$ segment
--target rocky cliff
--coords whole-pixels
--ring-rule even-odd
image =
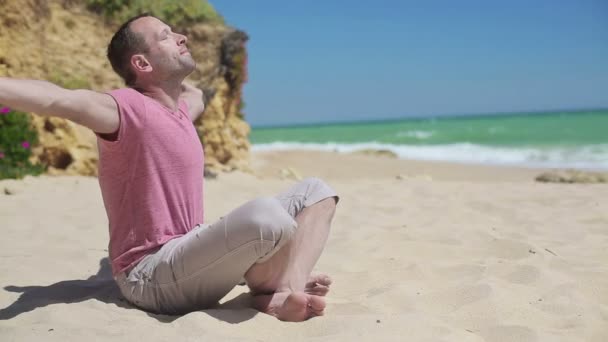
[[[67,88],[86,88],[103,91],[123,86],[122,81],[113,72],[105,56],[107,45],[118,25],[109,23],[100,16],[88,10],[80,0],[0,0],[0,76],[40,79],[47,80]],[[198,63],[196,71],[188,78],[192,83],[204,90],[207,107],[203,116],[195,124],[200,134],[206,152],[206,166],[213,170],[243,169],[248,167],[249,151],[248,135],[250,128],[243,118],[241,100],[241,88],[246,79],[246,33],[219,23],[198,23],[187,27],[176,27],[175,31],[185,33],[189,38],[189,46],[193,56]],[[33,149],[35,161],[39,161],[49,166],[48,173],[68,174],[97,175],[97,149],[94,134],[83,127],[62,119],[41,117],[33,114],[33,123],[39,133],[40,144]]]

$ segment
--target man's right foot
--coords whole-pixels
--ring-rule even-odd
[[[281,320],[295,322],[303,321],[316,316],[323,316],[326,305],[325,301],[322,297],[301,292],[279,292],[269,295],[257,295],[253,297],[254,302],[254,306],[257,310],[276,317]]]

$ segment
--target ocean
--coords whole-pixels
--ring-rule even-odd
[[[521,166],[547,168],[572,168],[598,170],[608,170],[608,110],[590,111],[531,113],[424,118],[379,121],[274,127],[254,127],[250,137],[254,151],[303,149],[308,150],[347,152],[370,149],[391,151],[401,158],[408,159],[460,162],[465,163]]]

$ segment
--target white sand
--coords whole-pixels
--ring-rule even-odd
[[[201,311],[178,317],[151,315],[131,307],[122,300],[110,277],[107,261],[107,223],[96,178],[43,176],[19,181],[0,181],[0,341],[176,341],[273,340],[404,341],[608,341],[608,185],[567,185],[534,183],[533,176],[541,171],[394,160],[380,157],[304,152],[257,153],[252,163],[256,174],[232,173],[206,182],[206,217],[212,221],[252,197],[277,193],[293,181],[279,179],[279,169],[291,167],[303,176],[320,175],[342,195],[330,238],[317,269],[334,277],[326,315],[301,323],[285,323],[246,307],[249,299],[244,287],[235,288],[217,309]],[[3,195],[5,187],[15,194]]]

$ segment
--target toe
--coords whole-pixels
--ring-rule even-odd
[[[325,309],[326,305],[325,300],[321,297],[319,296],[311,295],[307,297],[308,301],[308,306],[311,310],[316,311],[322,311]]]
[[[317,284],[316,286],[312,287],[307,287],[304,291],[308,294],[319,296],[326,296],[329,291],[329,287]]]
[[[331,285],[332,281],[332,280],[328,275],[322,274],[319,274],[315,275],[311,275],[309,278],[308,282],[306,283],[306,287],[313,287],[318,284],[321,285],[328,287],[327,286]]]

